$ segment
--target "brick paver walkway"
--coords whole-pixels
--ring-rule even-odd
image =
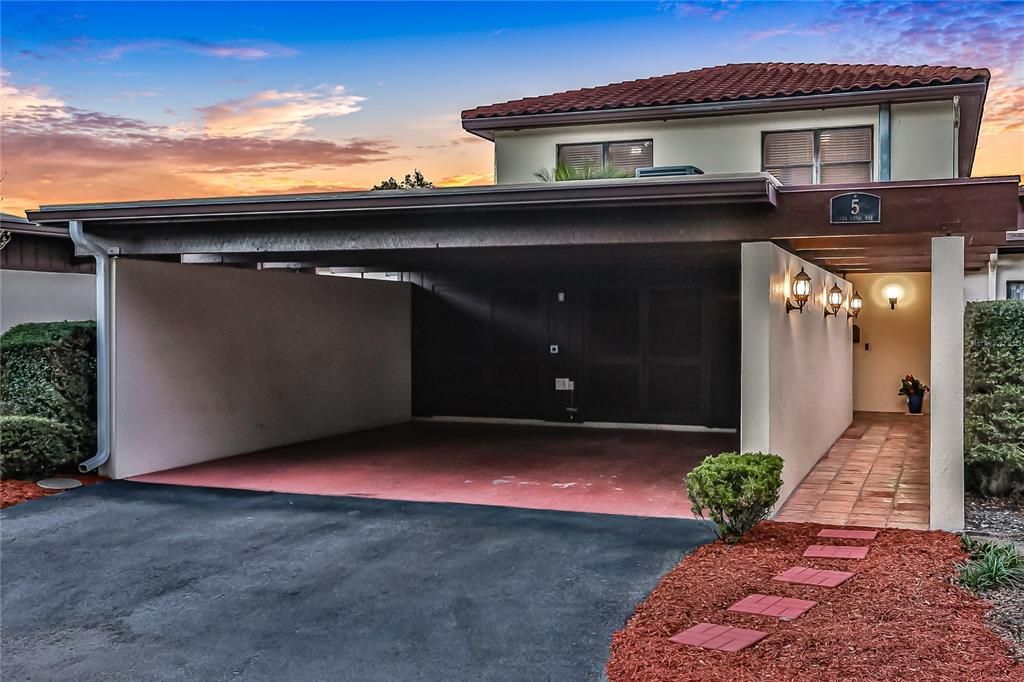
[[[818,463],[787,501],[777,516],[778,521],[810,522],[835,525],[928,529],[929,513],[929,415],[915,416],[892,413],[869,413],[857,412],[851,426]]]

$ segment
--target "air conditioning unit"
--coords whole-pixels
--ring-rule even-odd
[[[635,169],[635,177],[653,177],[676,176],[687,176],[704,174],[703,170],[695,166],[689,165],[678,165],[674,166],[658,166],[639,168]]]

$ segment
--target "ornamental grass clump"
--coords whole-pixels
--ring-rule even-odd
[[[956,582],[969,590],[977,592],[1004,587],[1024,588],[1024,554],[1012,544],[989,541],[978,541],[964,534],[961,539],[962,548],[970,554],[969,560],[957,565]]]
[[[783,459],[775,454],[727,452],[708,457],[688,474],[686,479],[687,493],[692,504],[692,512],[701,518],[709,518],[715,523],[717,536],[728,543],[735,543],[761,521],[765,519],[778,501],[782,482]]]

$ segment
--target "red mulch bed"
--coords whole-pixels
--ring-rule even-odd
[[[641,603],[624,628],[614,635],[607,670],[610,680],[647,682],[692,680],[711,681],[874,680],[996,681],[1024,680],[1024,666],[1011,660],[1009,646],[984,624],[987,603],[948,582],[956,563],[965,558],[956,536],[947,533],[889,529],[880,532],[865,560],[810,559],[800,556],[808,545],[819,543],[859,545],[864,541],[816,539],[820,525],[764,522],[740,545],[730,547],[719,542],[701,547],[664,576],[653,592]],[[769,636],[744,652],[728,653],[674,644],[667,638],[702,621],[765,631]],[[813,600],[819,604],[792,622],[725,610],[752,592]],[[772,581],[773,576],[794,565],[856,572],[854,577],[837,588],[810,587]]]
[[[47,490],[39,487],[35,482],[13,479],[0,479],[0,509],[31,500],[62,492],[61,491]],[[73,478],[79,480],[85,485],[89,485],[109,480],[105,477],[92,474],[70,474],[66,475],[60,474],[59,477]]]

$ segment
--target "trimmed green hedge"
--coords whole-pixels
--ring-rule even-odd
[[[54,420],[34,416],[4,415],[0,417],[0,478],[40,478],[48,476],[73,463],[76,458],[71,450],[72,434],[66,426]]]
[[[13,327],[0,337],[0,400],[5,414],[32,416],[49,419],[64,425],[69,432],[71,453],[77,457],[89,456],[95,448],[96,392],[96,339],[94,321],[76,322],[30,323]]]
[[[990,301],[967,304],[965,316],[965,473],[967,489],[983,495],[1024,495],[1024,301]]]
[[[687,493],[692,505],[693,513],[702,518],[707,514],[716,525],[716,534],[726,542],[733,543],[767,517],[773,507],[777,503],[782,483],[783,459],[775,454],[726,452],[706,458],[688,474],[686,479]]]

